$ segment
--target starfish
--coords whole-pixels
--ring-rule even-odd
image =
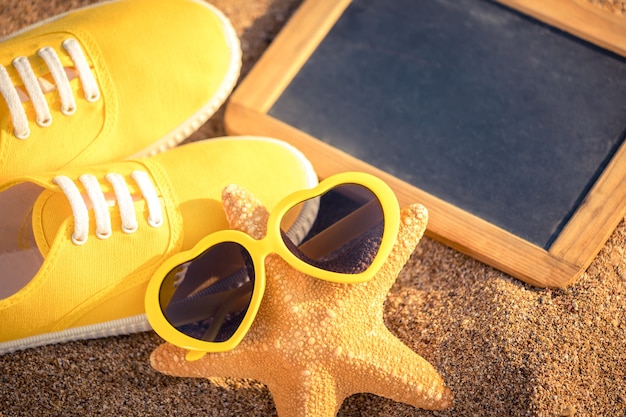
[[[358,284],[338,284],[310,277],[293,269],[276,254],[266,257],[266,287],[262,302],[253,324],[241,343],[232,351],[206,354],[202,359],[190,362],[185,360],[186,351],[167,343],[162,344],[151,354],[151,364],[156,370],[169,375],[185,377],[234,377],[254,379],[264,383],[272,394],[278,415],[282,417],[334,417],[346,397],[359,392],[368,392],[425,409],[445,409],[452,404],[453,395],[433,366],[403,343],[386,328],[383,318],[383,304],[390,288],[424,233],[428,217],[426,209],[417,203],[401,210],[401,226],[392,252],[382,268],[371,281]],[[230,185],[223,192],[223,205],[231,226],[259,239],[265,235],[268,212],[256,198],[240,187]]]

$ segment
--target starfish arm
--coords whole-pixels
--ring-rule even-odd
[[[392,286],[406,263],[414,251],[417,245],[425,232],[428,220],[428,212],[426,208],[420,204],[412,204],[402,209],[400,215],[400,226],[395,243],[387,261],[372,280],[355,287],[355,291],[361,291],[363,300],[369,300],[373,305],[382,304],[385,300],[389,290]]]
[[[345,396],[337,393],[336,387],[333,376],[323,370],[306,370],[297,366],[292,369],[288,368],[283,370],[280,365],[281,361],[273,363],[265,358],[251,359],[251,353],[244,349],[237,349],[233,352],[246,351],[241,354],[227,354],[213,353],[209,354],[197,361],[190,362],[185,359],[186,350],[176,347],[168,343],[164,343],[153,352],[150,359],[152,367],[163,374],[180,377],[198,377],[202,378],[223,377],[233,377],[254,379],[267,385],[273,397],[279,417],[334,417],[342,403]],[[267,357],[272,357],[269,351]]]
[[[352,357],[346,363],[350,364],[346,371],[352,374],[350,378],[344,378],[343,381],[350,381],[350,385],[347,389],[350,393],[367,392],[409,404],[419,408],[434,410],[440,410],[448,408],[452,404],[453,396],[451,391],[433,366],[394,336],[387,328],[383,326],[356,342],[358,347],[355,353],[345,352]]]
[[[217,377],[232,377],[258,379],[259,374],[264,372],[259,369],[258,362],[254,360],[254,354],[242,347],[229,352],[217,353],[208,353],[202,358],[196,361],[189,361],[185,359],[187,350],[175,346],[169,343],[164,343],[152,352],[150,359],[151,366],[156,370],[162,373],[173,376],[182,377],[198,377],[202,378]]]
[[[267,220],[269,216],[269,212],[261,203],[257,198],[245,189],[237,185],[231,185],[224,188],[222,195],[222,202],[227,219],[232,229],[243,231],[256,239],[260,239],[265,236],[267,228]]]
[[[340,408],[345,396],[338,393],[334,376],[323,369],[301,370],[292,370],[291,374],[285,379],[285,375],[272,381],[267,381],[266,383],[273,397],[278,415],[282,417],[334,417]]]

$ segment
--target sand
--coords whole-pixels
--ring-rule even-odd
[[[563,290],[538,289],[527,285],[428,238],[423,239],[389,294],[385,317],[389,328],[410,347],[431,362],[440,372],[456,395],[454,407],[444,412],[429,412],[368,394],[358,394],[345,400],[338,416],[626,416],[626,222],[622,221],[592,264],[576,283]],[[276,416],[271,394],[264,386],[254,381],[233,379],[209,380],[166,377],[150,369],[148,355],[162,341],[154,333],[148,332],[134,335],[48,346],[0,356],[0,417],[52,415],[57,416],[183,416],[196,415],[219,416]],[[299,4],[301,0],[214,0],[215,4],[230,17],[241,38],[244,55],[243,74],[248,71]],[[0,35],[90,1],[33,0],[16,2],[0,0]],[[221,111],[190,140],[224,135]],[[593,0],[599,11],[624,16],[625,0]]]

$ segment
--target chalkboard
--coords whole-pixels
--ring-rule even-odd
[[[264,111],[271,120],[276,120],[345,153],[473,217],[489,224],[554,258],[550,250],[589,197],[598,198],[592,191],[624,143],[626,128],[626,59],[620,55],[574,36],[502,4],[486,0],[354,0],[345,7],[328,32]],[[490,263],[516,276],[515,268],[502,267],[503,259]],[[542,285],[541,278],[529,278],[520,272],[520,278]],[[625,195],[626,185],[614,191]],[[575,268],[578,274],[589,258]],[[454,239],[438,236],[454,246]],[[481,251],[495,249],[487,244]]]

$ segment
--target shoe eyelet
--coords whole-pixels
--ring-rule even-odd
[[[15,58],[14,58],[12,62],[12,65],[15,66],[20,64],[21,63],[28,62],[28,58],[27,58],[24,56],[19,56]]]
[[[44,46],[37,51],[37,55],[41,57],[43,56],[41,55],[49,51],[53,51],[53,48],[49,46]]]
[[[50,126],[52,122],[52,118],[50,117],[49,117],[45,119],[37,119],[36,122],[39,127],[46,127]]]
[[[26,130],[25,131],[21,133],[14,129],[14,136],[19,139],[22,140],[27,139],[30,135],[30,129],[26,128]]]
[[[138,226],[136,224],[134,227],[130,228],[128,228],[124,226],[122,226],[122,231],[125,233],[130,234],[134,233],[138,230]]]
[[[109,239],[107,238],[111,237],[112,233],[111,231],[106,232],[108,233],[103,233],[96,231],[96,237],[102,240]]]
[[[100,93],[98,92],[96,92],[87,97],[86,98],[87,101],[92,103],[98,101],[100,97]]]
[[[71,43],[77,43],[77,41],[73,38],[66,38],[62,43],[62,47],[65,49],[67,49]]]
[[[153,217],[149,216],[148,219],[148,224],[152,227],[157,228],[163,225],[163,220],[162,218],[154,219]]]
[[[66,108],[61,108],[61,111],[64,115],[69,116],[73,115],[76,111],[76,107],[70,107]]]
[[[87,237],[86,237],[82,239],[79,238],[74,234],[73,233],[71,239],[74,244],[78,246],[84,245],[87,241]]]

